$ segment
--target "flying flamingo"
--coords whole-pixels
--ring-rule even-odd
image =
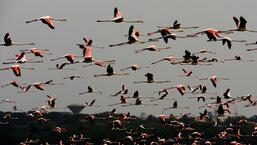
[[[150,100],[151,102],[159,100],[162,100],[168,96],[168,91],[165,89],[159,92],[159,96],[160,94],[160,92],[164,92],[165,93],[158,98]]]
[[[184,72],[184,75],[179,75],[182,77],[183,76],[187,77],[191,77],[192,71],[187,70],[183,68],[182,67],[182,71]]]
[[[84,76],[74,75],[70,75],[72,76],[64,77],[63,78],[63,79],[67,79],[74,80],[75,78],[79,78],[77,79],[82,78],[86,78]]]
[[[97,20],[97,22],[112,22],[119,23],[123,22],[128,23],[143,23],[143,21],[139,20],[124,20],[124,17],[123,17],[121,12],[119,11],[117,7],[115,7],[114,10],[114,18],[110,20]]]
[[[122,88],[122,89],[116,93],[110,96],[117,96],[121,94],[128,94],[128,90],[123,83]]]
[[[120,69],[122,71],[124,71],[130,69],[134,71],[139,70],[143,68],[151,68],[148,66],[141,66],[137,64],[132,64],[131,66]]]
[[[81,95],[89,93],[94,93],[102,95],[102,92],[100,91],[94,91],[92,87],[90,86],[87,87],[88,90],[86,92],[82,92],[78,94]]]
[[[75,62],[76,63],[91,63],[91,64],[83,66],[83,67],[87,67],[93,65],[95,65],[104,67],[108,64],[112,64],[116,61],[114,60],[108,60],[104,61],[96,60],[94,59],[91,53],[91,48],[87,46],[87,48],[86,46],[83,50],[83,59],[79,61]]]
[[[167,28],[166,29],[162,29],[160,30],[161,36],[161,37],[156,38],[152,38],[147,41],[158,41],[159,39],[163,39],[165,43],[168,43],[168,39],[171,39],[176,40],[176,38],[187,38],[191,36],[178,36],[174,33],[171,32],[171,29]]]
[[[165,110],[174,109],[181,108],[190,108],[188,107],[178,107],[178,105],[177,101],[174,101],[173,105],[170,107],[162,109]]]
[[[135,50],[135,53],[139,53],[145,51],[159,51],[160,53],[161,50],[172,49],[171,47],[158,48],[156,45],[151,45],[147,47],[141,49]]]
[[[192,86],[187,85],[189,90],[190,90],[191,93],[195,93],[195,91],[196,91],[200,88],[197,86],[194,88],[190,87]]]
[[[23,92],[27,92],[31,87],[32,86],[33,86],[37,89],[43,91],[44,89],[44,85],[63,85],[61,84],[57,84],[53,83],[53,80],[48,80],[50,81],[42,82],[36,82],[27,86],[23,87],[24,86],[19,87],[21,88]]]
[[[185,92],[186,88],[185,87],[183,84],[178,85],[176,86],[163,89],[164,90],[168,90],[175,89],[175,87],[182,96],[186,93]]]
[[[13,42],[11,38],[9,33],[6,33],[4,37],[4,43],[2,44],[0,44],[0,46],[7,46],[22,45],[35,45],[35,43],[17,43]]]
[[[196,29],[200,27],[198,26],[193,26],[185,27],[181,27],[181,23],[180,23],[176,20],[174,21],[172,26],[167,26],[169,27],[165,26],[167,27],[161,26],[156,26],[159,28],[164,28],[177,29]]]
[[[15,104],[16,102],[16,101],[9,99],[3,99],[0,103],[10,103]]]
[[[229,31],[239,31],[244,32],[242,31],[255,32],[256,34],[257,31],[247,29],[246,26],[247,22],[245,18],[241,16],[240,17],[239,19],[235,17],[233,17],[235,23],[237,28],[236,29],[226,30]]]
[[[142,81],[134,82],[132,83],[168,83],[172,81],[155,81],[153,78],[153,74],[151,73],[146,73],[145,76],[147,79],[146,81]]]
[[[71,53],[67,54],[66,54],[60,57],[53,59],[50,60],[53,61],[65,58],[71,63],[74,63],[74,58],[77,57],[73,54],[69,54]]]
[[[212,83],[215,88],[217,85],[217,81],[218,79],[221,80],[228,80],[228,78],[219,78],[218,77],[214,75],[214,76],[209,77],[211,78],[203,78],[199,80],[205,80],[209,79]]]
[[[51,29],[55,29],[54,25],[54,21],[66,21],[66,19],[57,19],[50,16],[43,16],[41,17],[40,17],[36,19],[28,21],[26,21],[26,23],[37,22],[35,21],[40,21],[45,24],[49,26]]]
[[[230,61],[234,60],[239,61],[249,62],[253,62],[255,60],[243,60],[241,56],[237,55],[235,55],[234,58],[229,59],[225,59],[222,61]]]
[[[207,53],[211,54],[215,54],[217,53],[206,49],[203,49],[197,52],[192,53],[195,54],[200,54]]]
[[[173,56],[168,56],[166,57],[165,57],[157,61],[151,63],[153,66],[155,64],[166,60],[171,62],[175,60],[175,57]]]
[[[75,70],[75,68],[69,68],[71,69],[64,68],[65,66],[73,64],[71,63],[63,63],[61,64],[56,64],[56,67],[54,68],[50,68],[47,70]]]
[[[213,40],[216,41],[218,36],[220,39],[221,37],[221,33],[229,34],[233,32],[229,31],[220,31],[212,28],[208,28],[204,30],[196,33],[187,35],[189,37],[196,37],[201,34],[201,35],[206,34],[209,40]]]
[[[7,86],[11,85],[15,87],[19,88],[19,86],[17,82],[16,81],[12,81],[6,84],[1,86],[1,88],[3,88]]]
[[[255,42],[245,43],[245,46],[257,45],[257,41]]]
[[[21,63],[19,64],[24,63],[41,63],[44,61],[33,61],[32,59],[28,60],[27,60],[25,55],[24,55],[21,57],[16,58],[19,60],[8,62],[4,62],[1,64],[8,64]]]
[[[213,40],[216,41],[222,41],[222,44],[225,45],[227,43],[228,48],[231,49],[232,45],[232,42],[248,42],[245,40],[233,40],[229,37],[220,37],[220,39]],[[212,40],[211,40],[209,41],[214,41]]]
[[[111,106],[113,106],[121,104],[126,104],[127,102],[127,97],[125,97],[122,95],[121,94],[120,100],[121,102],[113,104],[108,105]]]
[[[120,43],[114,44],[109,45],[109,47],[112,47],[125,45],[130,44],[141,43],[141,44],[143,43],[150,42],[150,41],[146,41],[144,42],[139,40],[138,37],[142,34],[137,30],[135,30],[133,25],[131,25],[128,32],[128,41]],[[156,40],[151,40],[151,41],[155,41]]]
[[[1,68],[0,70],[7,70],[11,69],[15,75],[15,76],[20,77],[21,75],[21,69],[26,69],[31,70],[35,69],[33,68],[22,67],[18,65],[14,65],[6,68]]]
[[[43,57],[43,56],[46,51],[50,51],[47,49],[39,50],[38,48],[34,47],[30,49],[29,48],[30,53],[32,53],[37,57]],[[47,55],[51,55],[53,53],[47,53]],[[24,51],[24,50],[23,49],[23,51]]]
[[[108,76],[114,76],[115,75],[120,76],[129,75],[129,73],[118,73],[114,72],[113,67],[109,64],[107,67],[106,72],[108,73],[104,74],[95,74],[94,77]]]
[[[82,49],[86,48],[87,46],[90,47],[99,48],[103,49],[105,47],[101,47],[92,45],[93,41],[94,40],[83,37],[83,39],[85,43],[83,44],[75,44],[77,45]]]
[[[49,108],[55,108],[55,104],[57,104],[55,102],[57,98],[52,96],[47,95],[48,99],[48,102],[47,100]]]

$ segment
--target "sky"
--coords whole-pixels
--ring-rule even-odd
[[[55,86],[46,86],[44,92],[33,88],[28,93],[18,93],[19,89],[12,87],[0,88],[0,99],[11,99],[16,101],[16,105],[20,110],[27,111],[48,103],[46,95],[57,96],[56,109],[49,111],[70,111],[65,107],[69,104],[89,102],[96,98],[96,105],[101,107],[86,107],[81,113],[95,113],[109,111],[116,107],[117,112],[130,112],[135,115],[139,115],[143,112],[154,115],[163,114],[177,114],[190,112],[196,115],[205,109],[197,109],[206,103],[198,103],[196,99],[188,99],[199,95],[188,94],[181,96],[177,91],[169,92],[168,99],[172,98],[178,101],[179,106],[189,106],[191,109],[176,109],[164,111],[162,109],[171,106],[174,100],[165,100],[155,101],[159,106],[137,106],[121,107],[121,105],[113,106],[107,106],[119,102],[119,97],[110,97],[110,95],[118,92],[123,84],[128,88],[130,96],[137,89],[142,96],[158,97],[156,91],[181,84],[194,86],[200,84],[206,85],[209,92],[218,93],[206,95],[210,97],[222,96],[226,89],[230,87],[232,98],[249,94],[256,96],[257,92],[255,88],[257,86],[256,51],[248,52],[246,48],[253,48],[257,46],[246,47],[243,43],[233,43],[231,50],[219,42],[208,42],[205,35],[194,38],[171,40],[166,44],[162,40],[154,43],[136,44],[113,47],[107,45],[127,41],[125,35],[132,24],[124,23],[97,23],[96,21],[102,19],[112,19],[114,6],[118,8],[127,20],[144,20],[143,24],[133,24],[135,28],[144,34],[157,30],[157,26],[170,26],[176,19],[184,26],[199,26],[199,29],[189,29],[176,35],[182,36],[198,32],[210,28],[224,30],[236,28],[232,17],[244,16],[248,22],[246,26],[250,29],[257,30],[257,24],[255,14],[257,1],[248,0],[244,1],[234,0],[221,1],[201,0],[196,1],[190,0],[164,0],[160,1],[150,0],[132,0],[128,1],[100,0],[78,0],[74,1],[64,0],[58,0],[52,1],[48,0],[40,1],[28,0],[24,1],[18,0],[2,0],[0,7],[1,26],[0,31],[0,36],[4,37],[8,31],[15,42],[35,42],[38,49],[48,49],[52,55],[46,55],[42,58],[37,58],[30,54],[26,55],[29,59],[45,61],[44,63],[34,64],[20,64],[25,67],[34,67],[36,70],[22,70],[22,76],[18,78],[10,71],[0,71],[0,86],[14,80],[25,85],[31,84],[35,82],[42,82],[53,79],[55,83],[64,84]],[[83,42],[82,37],[92,38],[96,46],[105,46],[105,49],[92,48],[92,54],[96,60],[115,60],[113,67],[115,72],[120,72],[120,69],[133,64],[139,64],[143,66],[150,66],[150,68],[134,71],[128,70],[129,76],[117,76],[93,78],[94,74],[105,73],[106,68],[97,66],[83,67],[83,63],[66,67],[76,69],[59,71],[48,68],[54,68],[57,63],[67,62],[65,60],[51,61],[49,60],[70,53],[81,56],[82,50],[75,44]],[[196,52],[202,49],[206,49],[216,52],[216,55],[204,54],[198,56],[203,57],[223,59],[233,58],[236,54],[245,59],[251,59],[255,62],[244,62],[232,61],[224,63],[214,63],[208,66],[173,65],[165,61],[154,65],[150,63],[172,54],[176,58],[182,58],[185,50]],[[40,22],[26,24],[25,21],[47,15],[57,18],[66,18],[67,22],[54,22],[56,29],[53,30]],[[1,62],[6,62],[21,50],[32,48],[31,46],[17,46],[5,47],[1,46],[0,51]],[[214,75],[230,79],[218,81],[218,85],[215,89],[209,80],[204,81],[194,78],[177,77],[183,74],[182,67],[193,71],[192,75],[204,78]],[[239,115],[251,116],[256,114],[256,106],[250,107],[242,107],[248,103],[244,102],[232,107],[232,116],[236,109]],[[225,35],[237,40],[246,40],[251,43],[256,41],[257,33],[242,32]],[[155,80],[170,80],[170,83],[162,84],[136,84],[132,82],[145,80],[144,74],[153,72]],[[135,50],[146,47],[152,44],[162,47],[172,47],[172,49],[159,52],[143,52],[135,55]],[[102,91],[103,95],[94,94],[78,95],[78,93],[86,91],[89,84],[95,90]],[[3,103],[0,106],[1,111],[12,111],[13,104]],[[62,78],[71,75],[80,75],[86,77],[81,79],[67,80]],[[156,34],[151,37],[141,36],[140,41],[161,36]],[[11,66],[0,63],[0,68]],[[147,99],[142,99],[144,103],[152,103]],[[215,100],[206,100],[210,103]],[[133,98],[128,101],[134,102]]]

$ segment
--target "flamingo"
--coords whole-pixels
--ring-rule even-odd
[[[228,48],[231,49],[232,46],[232,42],[248,42],[245,40],[233,40],[229,37],[220,37],[220,39],[218,39],[214,40],[215,41],[222,41],[222,44],[225,45],[227,43]],[[212,41],[214,41],[213,40],[209,40],[210,41]]]
[[[35,68],[32,68],[22,67],[18,65],[14,65],[9,67],[3,68],[0,69],[1,70],[7,70],[11,69],[15,75],[15,76],[20,77],[21,75],[21,69],[35,70],[33,69]]]
[[[199,80],[205,80],[209,79],[212,83],[215,88],[217,85],[217,81],[218,79],[223,80],[228,80],[228,78],[218,78],[218,77],[214,75],[209,78],[203,78]]]
[[[139,53],[147,50],[148,51],[159,51],[160,53],[161,50],[172,49],[171,47],[158,48],[156,45],[151,45],[147,47],[141,49],[135,50],[135,53]]]
[[[44,85],[63,85],[61,84],[57,84],[53,83],[53,80],[48,80],[50,81],[42,82],[36,82],[27,86],[24,87],[22,86],[19,87],[21,88],[23,92],[27,92],[33,85],[36,89],[43,91],[44,89]]]
[[[33,47],[35,48],[31,48],[30,51],[32,53],[37,57],[43,57],[43,56],[46,50],[47,52],[48,50],[49,49],[39,50],[40,49]],[[48,55],[51,55],[51,53],[48,53]]]
[[[163,92],[165,93],[161,96],[159,98],[150,100],[151,102],[159,100],[162,100],[168,96],[168,91],[165,89],[159,92],[159,96],[161,92]]]
[[[54,18],[50,16],[43,16],[36,19],[27,21],[26,22],[26,23],[30,23],[38,21],[40,21],[45,24],[49,26],[51,29],[55,29],[54,24],[53,20],[54,21],[66,21],[66,19],[60,19]]]
[[[223,104],[220,104],[217,111],[219,117],[220,116],[224,116],[225,114],[225,112],[231,113],[231,111],[227,108],[224,109]]]
[[[109,47],[121,46],[124,45],[131,44],[140,43],[140,44],[152,41],[156,41],[155,40],[151,40],[143,42],[144,41],[141,41],[138,39],[141,34],[138,30],[135,30],[133,25],[131,25],[128,32],[128,41],[120,43],[114,44],[109,45]]]
[[[7,86],[11,85],[15,87],[19,88],[19,87],[18,83],[14,80],[6,84],[1,86],[1,88],[3,88]]]
[[[179,85],[172,87],[166,88],[164,89],[168,90],[176,88],[181,95],[183,96],[185,93],[186,88],[185,87],[183,84],[179,84]]]
[[[16,102],[16,101],[9,99],[3,99],[0,103],[10,103],[15,104]]]
[[[174,109],[181,108],[190,108],[188,107],[178,107],[178,102],[176,101],[174,101],[173,105],[170,107],[162,109],[165,110]]]
[[[108,64],[112,64],[116,61],[114,60],[109,60],[105,61],[95,60],[92,55],[91,52],[91,48],[89,47],[87,47],[83,49],[83,59],[79,61],[75,62],[76,63],[83,63],[81,62],[86,63],[91,63],[91,64],[83,66],[84,67],[90,66],[91,65],[95,65],[104,67]]]
[[[178,20],[175,20],[173,23],[173,25],[168,27],[166,26],[167,27],[159,26],[156,27],[160,28],[164,28],[177,29],[196,29],[200,27],[198,26],[193,26],[185,27],[181,27],[181,23],[178,22]]]
[[[4,39],[4,43],[2,44],[0,44],[0,46],[7,46],[22,45],[35,45],[35,43],[17,43],[13,42],[10,36],[9,32],[5,34]]]
[[[57,98],[55,97],[54,97],[47,95],[48,99],[48,104],[49,108],[55,108],[55,104],[57,104],[55,102]]]
[[[193,93],[197,90],[200,88],[197,86],[194,88],[193,88],[188,85],[187,84],[189,91],[190,89],[191,93]]]
[[[182,69],[183,73],[184,71],[184,75],[182,75],[187,77],[191,76],[192,72],[192,71],[187,70],[183,68]]]
[[[237,17],[233,17],[233,19],[235,23],[237,28],[236,29],[226,30],[229,31],[241,31],[241,32],[245,31],[252,32],[256,33],[257,31],[247,29],[246,26],[247,22],[245,18],[242,16],[240,16],[239,20]]]
[[[92,105],[93,107],[93,103],[94,104],[96,100],[95,99],[90,102],[91,103],[85,102],[87,106],[91,107]]]
[[[108,73],[104,74],[95,74],[94,77],[108,76],[115,76],[113,75],[120,76],[129,75],[129,73],[118,73],[114,72],[113,67],[109,64],[107,67],[106,72]]]
[[[66,58],[71,64],[74,63],[74,58],[77,56],[73,54],[68,53],[70,54],[66,54],[60,57],[53,59],[50,60],[53,61],[61,59]]]
[[[139,20],[124,20],[124,17],[123,17],[121,12],[119,11],[117,7],[115,7],[114,10],[114,18],[110,20],[97,20],[97,22],[112,22],[119,23],[123,22],[128,23],[143,23],[143,21]]]
[[[155,81],[153,78],[153,74],[151,73],[146,73],[145,76],[147,79],[146,81],[142,81],[134,82],[132,83],[168,83],[172,81]]]
[[[196,37],[201,34],[206,34],[209,40],[211,40],[216,41],[217,39],[217,37],[221,37],[220,34],[222,33],[229,34],[233,32],[229,31],[220,31],[212,28],[208,28],[204,30],[196,33],[187,35],[189,37]]]
[[[64,68],[65,66],[73,64],[71,63],[63,63],[61,64],[56,64],[56,67],[54,68],[50,68],[47,70],[75,70],[75,68],[72,68],[68,69]]]
[[[187,38],[191,36],[178,36],[174,33],[171,32],[171,29],[167,28],[166,29],[162,29],[160,30],[161,36],[161,37],[156,38],[152,38],[147,41],[158,41],[159,39],[163,39],[165,43],[169,43],[168,42],[169,37],[171,39],[176,40],[176,38]]]
[[[20,63],[18,64],[25,63],[41,63],[44,61],[33,61],[32,59],[28,60],[26,58],[25,54],[21,53],[21,55],[15,59],[18,59],[16,61],[6,62],[1,63],[4,64],[9,64]]]
[[[153,66],[155,64],[166,60],[170,62],[175,61],[175,57],[171,55],[166,57],[165,57],[161,59],[151,63]]]
[[[83,37],[83,39],[85,43],[83,44],[75,44],[77,45],[82,49],[86,48],[87,46],[90,47],[99,48],[103,49],[105,47],[101,47],[92,45],[93,41],[94,40]]]
[[[88,90],[86,92],[82,92],[78,94],[81,95],[89,93],[94,93],[98,94],[98,92],[101,96],[102,94],[102,92],[100,91],[94,91],[92,87],[90,86],[87,87]]]
[[[243,60],[241,56],[237,55],[235,55],[234,58],[228,59],[223,60],[226,61],[230,61],[234,60],[239,61],[249,62],[253,62],[255,60]]]
[[[245,46],[257,45],[257,41],[254,42],[246,43],[245,42]]]
[[[224,98],[226,99],[230,99],[231,97],[231,93],[229,87],[223,94]]]
[[[121,102],[113,104],[108,105],[111,106],[113,106],[121,104],[126,104],[127,102],[127,97],[125,97],[122,95],[121,94],[120,100]]]
[[[120,69],[122,71],[124,71],[130,69],[134,71],[139,70],[143,68],[149,68],[149,66],[141,66],[137,64],[132,64],[131,66]]]
[[[74,75],[70,75],[72,76],[64,77],[63,78],[63,79],[67,79],[74,80],[76,78],[86,78],[84,76]]]
[[[206,49],[203,49],[199,51],[192,54],[199,54],[202,53],[200,54],[204,53],[215,54],[217,53]]]
[[[110,96],[117,96],[121,94],[128,94],[128,90],[123,83],[122,88],[122,89],[116,93]]]

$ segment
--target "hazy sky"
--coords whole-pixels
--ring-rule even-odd
[[[119,97],[108,97],[121,89],[121,85],[125,84],[131,94],[137,89],[142,96],[151,96],[158,97],[156,91],[179,84],[194,85],[202,84],[207,86],[209,92],[217,93],[221,96],[230,87],[232,97],[242,96],[250,93],[256,96],[257,77],[256,60],[257,52],[247,52],[245,48],[251,48],[257,46],[247,47],[242,43],[234,43],[231,50],[219,42],[207,42],[207,36],[201,36],[197,38],[179,39],[175,41],[171,40],[166,45],[162,40],[154,44],[160,47],[172,46],[172,49],[159,52],[143,52],[135,55],[134,50],[148,46],[153,43],[129,45],[111,48],[107,45],[127,41],[125,36],[131,24],[97,23],[97,19],[112,19],[114,7],[118,7],[127,20],[143,20],[144,24],[134,24],[134,27],[144,33],[155,31],[158,25],[165,26],[171,25],[176,19],[184,26],[199,26],[199,29],[192,29],[176,35],[184,35],[194,33],[209,28],[224,30],[235,28],[233,16],[239,17],[243,16],[248,20],[247,27],[257,31],[257,23],[255,14],[257,1],[249,0],[242,1],[236,0],[196,0],[131,0],[127,1],[99,0],[54,0],[35,1],[31,0],[2,0],[0,7],[1,26],[0,35],[3,39],[5,33],[9,32],[14,42],[36,42],[35,48],[48,49],[53,55],[47,55],[43,58],[36,58],[30,54],[26,55],[28,59],[43,60],[42,64],[20,64],[23,66],[36,68],[32,70],[22,70],[22,77],[18,78],[10,71],[0,71],[0,85],[4,85],[13,79],[22,84],[30,84],[36,82],[42,82],[53,79],[55,83],[64,83],[64,85],[56,86],[46,86],[44,91],[30,89],[35,93],[17,93],[19,89],[12,87],[0,88],[0,99],[11,99],[16,100],[16,106],[23,111],[46,104],[47,95],[57,96],[57,107],[54,111],[68,111],[66,105],[74,103],[82,103],[96,99],[96,104],[102,107],[85,108],[82,113],[91,113],[108,111],[114,108],[107,105],[119,102]],[[57,63],[67,62],[66,60],[50,61],[50,59],[69,53],[80,55],[82,51],[77,47],[75,43],[83,43],[82,37],[88,37],[93,39],[95,45],[102,46],[108,46],[104,49],[92,48],[92,54],[95,59],[106,60],[115,59],[114,70],[118,72],[125,67],[136,63],[150,68],[137,71],[129,70],[130,76],[118,76],[93,78],[94,74],[105,73],[106,68],[102,67],[92,66],[85,68],[82,63],[66,67],[77,69],[64,71],[48,70],[48,68],[54,68]],[[176,114],[190,112],[196,114],[204,110],[197,108],[205,103],[197,103],[197,99],[188,99],[188,97],[199,96],[188,94],[182,96],[176,91],[169,93],[168,98],[175,98],[180,106],[189,106],[191,109],[183,109],[171,110],[163,112],[162,109],[171,106],[174,100],[166,100],[156,101],[160,106],[133,106],[127,107],[115,106],[118,112],[125,112],[129,111],[133,114],[137,115],[143,112],[156,115],[163,113],[168,114],[172,113]],[[223,63],[215,63],[209,66],[190,66],[172,65],[168,62],[162,62],[151,66],[151,62],[173,54],[177,58],[181,58],[185,49],[195,52],[205,48],[215,51],[216,55],[203,54],[199,57],[217,58],[221,59],[232,58],[236,55],[240,55],[246,59],[253,59],[255,62],[238,62],[234,61]],[[213,75],[230,79],[226,81],[218,81],[218,87],[214,88],[209,80],[201,81],[199,79],[178,77],[182,72],[182,67],[193,71],[193,75],[203,78]],[[56,29],[52,30],[40,22],[26,24],[25,21],[46,15],[67,19],[67,22],[55,22]],[[0,52],[1,62],[6,62],[8,58],[13,58],[20,50],[31,48],[26,46],[14,46],[10,47],[1,47]],[[133,84],[134,81],[145,80],[144,74],[148,72],[154,73],[154,80],[171,80],[170,84]],[[251,42],[256,42],[257,33],[241,32],[227,35],[233,39],[242,39]],[[237,108],[239,115],[256,115],[256,106],[245,108],[246,103],[238,103]],[[79,96],[79,92],[86,91],[89,84],[96,90],[102,91],[103,95],[92,94]],[[83,75],[84,79],[64,80],[63,78],[72,75]],[[11,104],[0,104],[1,111],[13,110]],[[144,103],[151,103],[146,99],[142,99]],[[140,37],[141,40],[147,40],[147,37]],[[8,66],[1,63],[0,68]],[[218,95],[206,95],[215,98]],[[206,100],[210,103],[215,100]],[[154,38],[161,34],[155,34]],[[134,102],[133,98],[128,100]]]

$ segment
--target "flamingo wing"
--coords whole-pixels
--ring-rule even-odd
[[[234,22],[235,22],[237,27],[239,26],[239,22],[238,18],[234,17],[233,16]]]
[[[52,29],[54,29],[55,28],[53,24],[53,20],[49,18],[44,18],[46,19],[41,19],[42,22],[47,25]]]
[[[12,39],[11,41],[10,34],[8,33],[6,33],[4,37],[4,40],[5,44],[12,44]]]

